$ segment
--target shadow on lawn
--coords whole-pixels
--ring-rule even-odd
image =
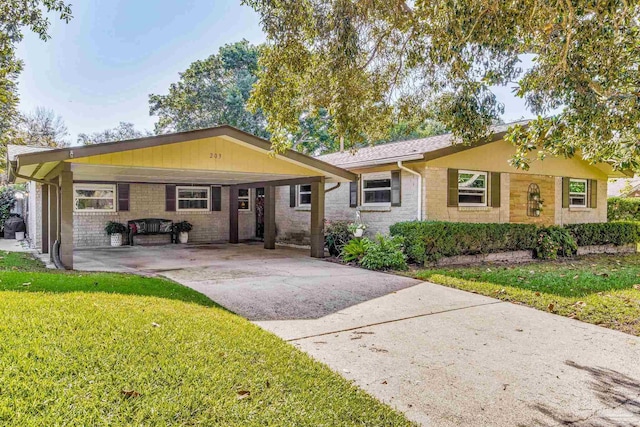
[[[29,292],[62,293],[78,292],[83,293],[104,293],[137,296],[155,297],[198,304],[203,306],[220,308],[227,311],[204,295],[190,288],[166,279],[153,277],[146,277],[130,274],[108,273],[69,272],[50,270],[46,271],[0,270],[0,291]]]
[[[602,403],[603,408],[595,411],[583,417],[576,419],[576,417],[551,408],[543,404],[537,404],[533,406],[545,416],[545,421],[537,420],[535,425],[546,426],[551,420],[560,425],[566,425],[576,427],[631,427],[640,425],[640,381],[619,372],[609,369],[594,367],[583,366],[567,360],[566,365],[589,374],[591,378],[589,385],[596,398]]]

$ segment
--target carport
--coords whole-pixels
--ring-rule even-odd
[[[278,186],[309,185],[311,189],[310,230],[311,257],[324,257],[324,237],[323,232],[325,183],[351,182],[358,179],[353,173],[291,150],[275,155],[270,142],[229,126],[220,126],[213,128],[109,143],[20,154],[9,160],[9,182],[35,181],[43,185],[40,231],[42,236],[41,252],[50,254],[68,269],[73,269],[74,233],[84,232],[74,221],[74,212],[79,209],[74,184],[113,185],[117,190],[116,200],[122,196],[119,184],[155,184],[191,186],[204,185],[228,189],[228,242],[234,244],[239,242],[238,223],[238,189],[264,188],[264,249],[274,249],[276,237],[275,216],[276,190]],[[211,193],[211,205],[223,206]]]

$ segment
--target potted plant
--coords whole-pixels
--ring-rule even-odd
[[[188,232],[192,230],[193,227],[192,224],[187,221],[182,221],[175,224],[175,229],[178,234],[179,242],[184,244],[188,242]]]
[[[122,238],[123,234],[127,231],[127,227],[124,224],[112,221],[109,221],[105,227],[105,232],[109,235],[111,240],[111,247],[117,247],[122,246]]]
[[[362,237],[364,232],[366,229],[366,225],[359,223],[355,222],[357,223],[353,223],[349,224],[348,229],[353,235],[353,236],[357,238]]]

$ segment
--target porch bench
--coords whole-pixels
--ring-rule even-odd
[[[171,243],[177,243],[177,238],[173,221],[172,220],[153,218],[147,218],[143,219],[130,220],[127,224],[128,226],[129,242],[130,246],[134,246],[134,236],[139,235],[152,235],[169,234]]]

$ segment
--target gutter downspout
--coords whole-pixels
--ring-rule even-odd
[[[339,182],[337,183],[336,184],[336,185],[328,189],[325,189],[325,194],[334,190],[340,187],[341,185],[341,183]]]
[[[417,200],[418,198],[417,209],[417,219],[422,222],[422,197],[423,179],[422,175],[418,172],[408,168],[404,166],[401,160],[397,162],[397,165],[400,169],[418,177],[418,193]]]

